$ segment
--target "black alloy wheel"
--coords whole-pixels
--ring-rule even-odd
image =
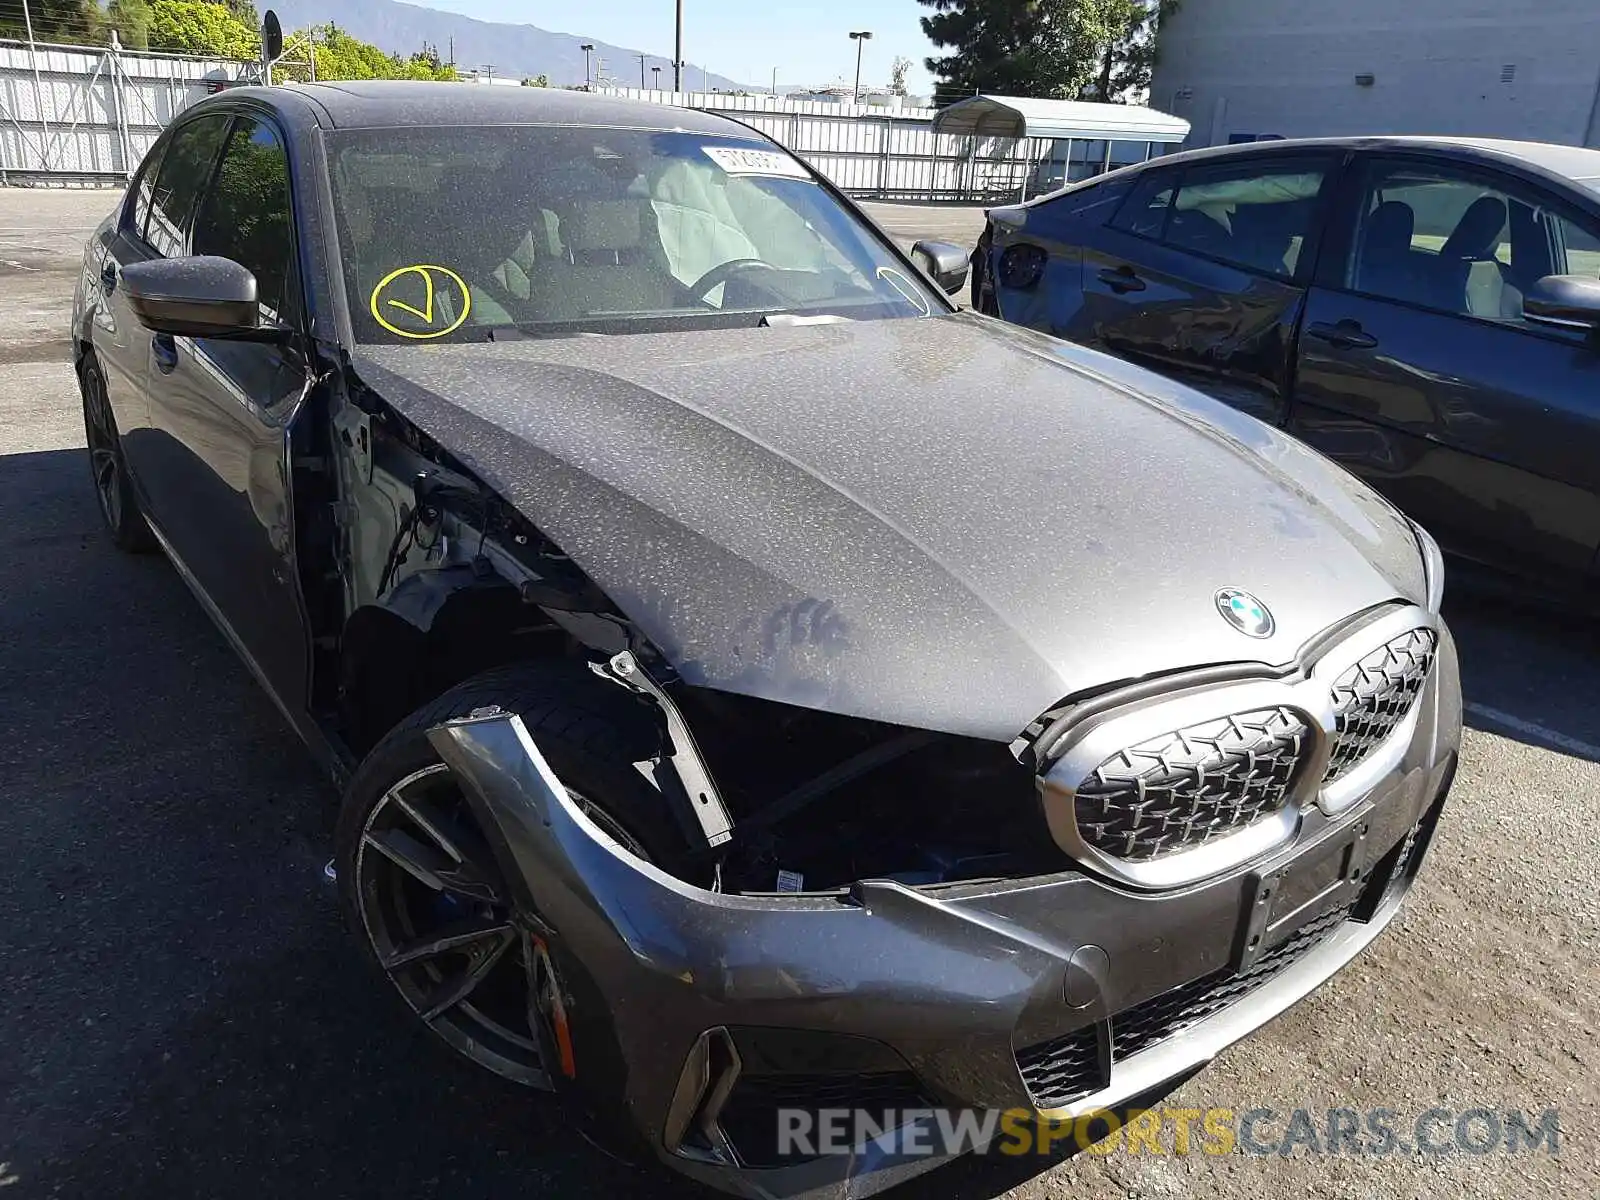
[[[155,549],[155,540],[137,504],[126,472],[121,441],[109,401],[103,374],[93,356],[85,358],[79,370],[87,445],[92,479],[100,512],[115,545],[126,552],[140,553]]]

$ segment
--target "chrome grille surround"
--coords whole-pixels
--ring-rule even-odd
[[[1430,673],[1438,642],[1437,619],[1420,607],[1405,605],[1376,610],[1335,638],[1320,638],[1275,679],[1261,665],[1241,665],[1232,680],[1207,672],[1205,682],[1172,681],[1169,691],[1153,694],[1146,684],[1123,704],[1114,696],[1085,704],[1082,716],[1048,732],[1048,744],[1036,743],[1044,763],[1038,783],[1047,823],[1059,847],[1090,869],[1123,884],[1152,890],[1182,886],[1226,872],[1287,844],[1299,829],[1303,815],[1315,806],[1333,817],[1359,800],[1400,762],[1417,726],[1420,693]],[[1405,708],[1363,747],[1362,754],[1335,774],[1331,765],[1340,730],[1335,685],[1395,644],[1423,644],[1430,648]]]
[[[1425,685],[1438,644],[1437,636],[1432,629],[1415,627],[1361,658],[1332,684],[1335,727],[1333,746],[1324,782],[1334,782],[1360,763],[1373,749],[1382,744],[1409,713]]]

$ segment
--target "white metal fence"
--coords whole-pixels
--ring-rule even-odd
[[[861,198],[1004,201],[1092,175],[1110,166],[1143,159],[1151,150],[1145,143],[1011,139],[934,133],[934,109],[791,100],[786,97],[614,89],[611,93],[662,104],[700,108],[733,116],[794,150],[842,189]],[[0,41],[0,183],[116,183],[126,180],[165,124],[194,101],[233,83],[256,79],[256,63],[129,51],[112,44],[104,49]]]
[[[114,183],[125,181],[166,123],[187,106],[224,85],[253,77],[255,65],[227,60],[132,52],[113,45],[103,48],[38,45],[0,40],[0,184],[51,182]]]
[[[1052,188],[1148,157],[1155,150],[1145,142],[1110,142],[1084,140],[978,137],[933,132],[935,109],[791,100],[787,97],[671,92],[621,88],[608,90],[609,94],[719,112],[744,122],[791,149],[847,193],[866,198],[938,200],[1004,200]]]

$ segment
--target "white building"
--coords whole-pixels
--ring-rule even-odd
[[[1262,138],[1389,133],[1479,135],[1600,146],[1600,0],[1345,0],[1325,5],[1296,0],[1202,0],[1184,4],[1165,25],[1149,104],[1192,122],[1191,147]]]

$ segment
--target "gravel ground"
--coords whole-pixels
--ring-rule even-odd
[[[471,1071],[409,1026],[356,959],[320,877],[336,798],[165,563],[117,555],[98,529],[64,332],[81,238],[113,202],[106,192],[0,192],[0,547],[8,564],[0,580],[0,839],[10,864],[0,883],[0,1190],[6,1196],[688,1196],[702,1193],[610,1161],[573,1136],[551,1104]],[[1170,1105],[1277,1110],[1263,1135],[1279,1136],[1292,1109],[1393,1108],[1402,1137],[1427,1108],[1561,1111],[1562,1153],[1261,1157],[1243,1154],[1081,1156],[1045,1171],[1014,1162],[961,1163],[894,1194],[898,1198],[1451,1197],[1600,1195],[1596,865],[1600,853],[1600,638],[1593,623],[1457,596],[1446,606],[1462,648],[1471,723],[1458,782],[1428,869],[1401,918],[1373,950],[1313,997],[1188,1083]],[[896,236],[975,237],[977,211],[874,205]]]

